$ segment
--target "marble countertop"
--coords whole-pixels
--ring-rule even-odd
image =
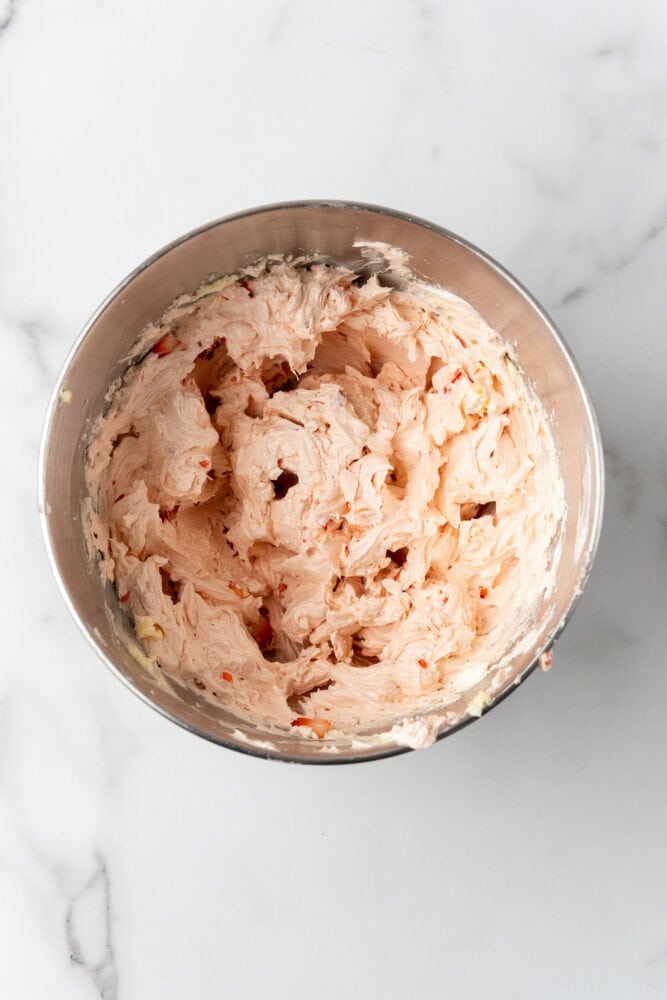
[[[0,0],[0,326],[5,363],[2,399],[2,611],[5,638],[0,670],[0,974],[4,997],[131,1000],[183,998],[394,997],[667,999],[667,452],[665,292],[667,241],[667,12],[659,0],[551,4],[398,2],[139,2],[135,0]],[[278,765],[222,751],[177,729],[132,697],[98,662],[68,615],[46,563],[36,509],[37,450],[47,396],[66,353],[85,319],[117,281],[157,247],[206,220],[256,204],[305,197],[345,198],[384,204],[432,219],[483,247],[512,270],[550,310],[581,363],[602,425],[608,474],[606,518],[596,567],[579,607],[557,648],[552,673],[536,675],[490,716],[431,749],[368,765],[323,770]]]

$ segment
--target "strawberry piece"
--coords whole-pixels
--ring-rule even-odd
[[[303,717],[295,718],[291,723],[291,727],[308,727],[315,733],[318,739],[322,739],[333,727],[332,723],[328,720]]]
[[[428,665],[427,661],[424,659],[419,659],[418,662],[419,666],[423,669],[427,669]]]
[[[179,347],[183,346],[182,342],[175,337],[172,333],[167,333],[161,337],[153,347],[152,350],[161,358],[170,354]]]
[[[273,639],[273,630],[269,621],[263,618],[251,631],[251,635],[256,642],[260,649],[264,650],[270,645]]]
[[[488,589],[484,586],[480,586],[479,591],[479,595],[481,599],[483,599],[487,597],[488,593]]]
[[[221,679],[229,683],[233,683],[233,677],[231,673],[227,670],[223,670],[220,674],[220,679]]]

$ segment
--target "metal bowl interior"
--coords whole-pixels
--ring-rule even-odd
[[[265,757],[304,762],[343,763],[383,757],[406,750],[380,732],[332,745],[249,725],[202,698],[144,669],[127,651],[132,631],[112,589],[104,587],[88,555],[81,521],[87,436],[113,380],[122,375],[133,345],[144,325],[157,318],[180,293],[194,291],[206,277],[231,272],[268,253],[320,253],[345,262],[359,259],[358,241],[386,243],[407,250],[413,272],[466,298],[503,337],[514,345],[520,364],[535,387],[551,419],[565,483],[567,511],[556,591],[537,612],[538,627],[530,648],[518,653],[492,686],[490,706],[496,704],[532,670],[542,652],[550,648],[570,616],[590,570],[599,535],[603,500],[602,444],[589,397],[573,359],[555,327],[540,306],[512,276],[481,251],[451,233],[422,220],[375,206],[335,202],[300,202],[262,207],[217,221],[183,236],[141,265],[114,290],[86,326],[66,362],[49,406],[40,459],[40,506],[47,549],[66,603],[84,634],[110,669],[147,703],[192,732],[227,747]],[[448,709],[450,721],[440,728],[438,739],[471,721],[466,707],[476,689]],[[61,391],[71,393],[70,402],[63,405]]]

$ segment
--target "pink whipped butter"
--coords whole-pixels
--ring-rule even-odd
[[[306,268],[273,259],[248,276],[221,279],[196,298],[179,301],[147,335],[153,345],[143,360],[130,367],[93,432],[88,458],[89,526],[102,577],[112,581],[150,663],[231,710],[240,718],[326,740],[381,725],[416,746],[432,741],[436,729],[416,722],[424,709],[448,705],[493,671],[528,624],[534,609],[553,585],[555,544],[565,507],[555,445],[543,407],[518,369],[508,346],[467,302],[441,289],[412,280],[401,290],[384,286],[374,277],[361,285],[347,268],[316,263]]]

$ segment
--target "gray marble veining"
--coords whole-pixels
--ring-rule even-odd
[[[68,906],[65,919],[66,938],[72,963],[83,967],[91,978],[102,1000],[115,1000],[118,996],[118,975],[112,939],[111,889],[109,872],[105,860],[99,855],[94,858],[96,867],[89,879],[72,899]]]

